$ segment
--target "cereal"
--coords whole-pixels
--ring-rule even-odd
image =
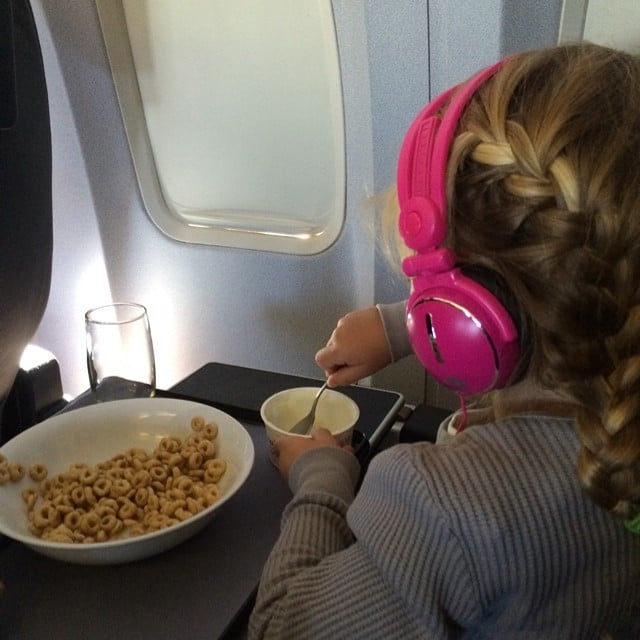
[[[8,466],[9,475],[12,481],[17,481],[22,479],[25,475],[25,470],[22,464],[15,462],[10,462]]]
[[[226,463],[223,459],[215,458],[208,461],[205,466],[205,473],[204,477],[206,482],[213,483],[217,483],[225,472],[226,470]]]
[[[22,497],[29,510],[32,510],[37,500],[38,496],[38,491],[33,487],[29,487],[22,490]]]
[[[41,538],[57,542],[86,544],[139,535],[166,528],[192,517],[216,502],[220,494],[218,483],[226,470],[226,460],[215,457],[216,447],[214,441],[218,434],[218,427],[198,416],[191,420],[192,434],[183,440],[176,437],[163,437],[151,454],[139,449],[132,449],[92,466],[79,462],[71,464],[65,472],[50,476],[45,465],[36,462],[28,468],[28,478],[39,484],[22,490],[22,498],[26,508],[29,530]],[[27,473],[22,465],[2,458],[0,462],[0,484],[20,481]]]
[[[31,479],[38,482],[44,480],[47,476],[48,472],[47,467],[43,464],[39,463],[35,463],[30,466],[29,471],[29,475]]]
[[[205,425],[205,421],[203,417],[199,416],[195,417],[191,420],[191,428],[195,431],[202,431]]]
[[[218,425],[214,423],[208,423],[203,427],[202,433],[208,438],[212,440],[216,438],[218,433]]]

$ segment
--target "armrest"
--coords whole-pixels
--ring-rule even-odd
[[[450,416],[452,412],[451,410],[429,405],[419,404],[414,409],[410,416],[406,419],[400,430],[399,437],[399,442],[411,442],[426,441],[435,442],[440,424]]]
[[[13,386],[6,399],[1,420],[0,444],[4,443],[25,429],[49,417],[64,407],[67,403],[63,396],[63,390],[59,365],[55,357],[48,351],[34,345],[29,345],[25,350]]]

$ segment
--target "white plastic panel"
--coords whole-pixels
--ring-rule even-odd
[[[345,206],[345,163],[343,111],[338,50],[330,0],[180,0],[97,0],[99,15],[142,195],[149,215],[164,233],[180,241],[301,254],[315,254],[333,244],[343,226]]]
[[[564,0],[562,17],[559,33],[559,42],[566,42],[584,40],[619,49],[626,50],[636,55],[640,53],[640,2],[635,0],[571,0]]]
[[[640,53],[640,2],[636,0],[589,0],[585,21],[584,36],[586,40],[621,49],[626,50],[636,55]]]

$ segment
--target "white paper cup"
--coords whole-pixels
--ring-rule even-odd
[[[261,407],[261,415],[266,431],[269,444],[269,453],[271,461],[277,465],[277,461],[273,454],[273,446],[280,437],[287,436],[309,438],[309,435],[290,434],[289,430],[310,411],[313,400],[318,391],[318,387],[300,387],[288,389],[277,393],[265,400]],[[359,407],[353,400],[344,394],[332,389],[326,389],[320,397],[316,410],[315,426],[324,428],[330,431],[340,444],[350,444],[352,439],[354,427],[359,417]]]

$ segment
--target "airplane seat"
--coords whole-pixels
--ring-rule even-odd
[[[35,422],[46,413],[47,406],[60,402],[62,392],[57,364],[52,356],[33,367],[20,369],[21,357],[39,325],[49,296],[52,262],[52,154],[48,98],[41,49],[29,0],[6,0],[0,3],[0,433],[0,444]]]

